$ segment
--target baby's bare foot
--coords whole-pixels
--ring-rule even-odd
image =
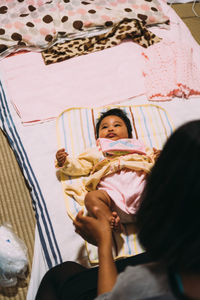
[[[109,220],[110,221],[110,225],[112,230],[118,232],[122,232],[122,227],[121,223],[120,218],[117,213],[118,212],[112,212],[112,214]]]

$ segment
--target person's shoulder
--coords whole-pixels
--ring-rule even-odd
[[[135,287],[138,291],[139,293],[139,289],[143,294],[144,291],[148,291],[147,295],[146,296],[144,292],[144,297],[147,296],[149,297],[152,296],[169,292],[170,290],[169,284],[168,281],[168,276],[166,270],[158,264],[156,263],[150,263],[141,265],[133,266],[128,266],[125,271],[126,277],[129,282],[129,284]]]
[[[140,273],[147,274],[155,274],[155,275],[159,274],[163,274],[167,276],[167,274],[166,269],[160,264],[155,262],[151,262],[149,263],[133,266],[128,266],[127,268],[128,272],[134,272],[136,271]]]
[[[156,296],[155,296],[148,298],[150,297],[142,299],[143,300],[174,300],[178,299],[176,298],[170,293],[165,293],[167,294]]]
[[[134,266],[127,266],[124,272],[120,273],[115,286],[111,292],[102,296],[97,298],[98,300],[102,299],[115,299],[120,298],[118,299],[122,299],[149,300],[174,300],[171,290],[168,284],[167,272],[159,265],[155,263],[150,263]],[[172,297],[168,298],[165,297]]]

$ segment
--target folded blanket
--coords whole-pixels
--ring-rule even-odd
[[[187,43],[182,40],[178,42],[172,41],[166,39],[166,40],[154,45],[154,47],[150,47],[142,53],[145,59],[144,73],[145,82],[146,94],[149,100],[159,101],[172,100],[173,97],[182,97],[187,99],[191,96],[200,95],[200,70],[199,66],[200,58],[196,61],[191,45]]]
[[[80,56],[58,63],[46,66],[43,61],[40,53],[27,53],[22,55],[18,55],[4,59],[0,63],[0,67],[12,102],[20,117],[23,124],[32,124],[45,121],[54,118],[66,108],[73,106],[82,107],[102,105],[107,105],[124,101],[131,97],[134,97],[145,94],[145,89],[149,99],[151,99],[151,95],[161,93],[155,84],[154,87],[158,90],[151,93],[151,87],[145,82],[148,78],[142,75],[143,72],[153,76],[153,73],[149,74],[148,67],[143,66],[148,62],[142,52],[148,57],[148,53],[152,52],[153,57],[156,58],[156,49],[154,55],[154,48],[159,49],[159,53],[167,55],[164,41],[173,41],[180,45],[186,40],[192,52],[193,64],[200,65],[200,47],[195,41],[187,27],[178,16],[171,7],[167,6],[164,0],[159,2],[165,14],[170,16],[170,30],[165,30],[158,28],[151,28],[151,32],[163,39],[162,41],[151,46],[144,50],[144,48],[135,43],[129,42],[125,42],[115,47],[96,52],[86,55]],[[157,77],[160,83],[164,82],[169,83],[165,78],[165,73],[160,74],[158,67]],[[167,94],[171,91],[171,86],[169,86]],[[194,70],[192,77],[197,77]],[[152,67],[157,68],[157,63],[153,67],[151,63]],[[169,47],[174,44],[169,44],[168,49]],[[158,64],[160,65],[158,56]],[[149,83],[153,83],[152,79]]]
[[[58,115],[65,109],[73,106],[80,107],[96,106],[116,103],[138,95],[144,94],[145,90],[144,85],[144,80],[141,71],[144,60],[140,53],[140,48],[136,43],[126,42],[112,48],[64,61],[61,63],[51,64],[47,66],[44,63],[41,54],[37,53],[29,53],[12,56],[0,61],[0,65],[1,71],[6,83],[7,90],[10,96],[12,102],[23,123],[28,125],[54,118]]]
[[[58,148],[65,148],[68,154],[72,156],[76,156],[81,153],[86,149],[96,144],[95,135],[95,121],[101,112],[115,106],[108,106],[110,107],[86,108],[76,108],[68,109],[62,113],[60,115],[57,119],[57,130]],[[133,132],[133,137],[142,141],[147,146],[161,149],[166,140],[174,129],[173,123],[165,110],[158,106],[149,104],[149,105],[116,106],[124,109],[131,121]],[[134,224],[125,224],[125,234],[113,233],[113,254],[116,259],[141,253],[143,250],[138,241]],[[73,183],[80,185],[83,178],[73,178],[64,176],[58,172],[57,175],[62,184],[63,193],[66,205],[67,214],[68,214],[70,218],[74,219],[78,211],[84,207],[65,193],[66,186]],[[86,243],[86,247],[90,263],[98,263],[98,257],[97,248],[90,244]]]
[[[83,55],[102,50],[115,46],[121,43],[123,40],[128,39],[139,44],[141,46],[146,48],[151,45],[155,43],[160,41],[161,39],[154,34],[147,30],[146,26],[143,26],[142,22],[136,19],[124,19],[118,23],[114,26],[106,33],[87,38],[77,39],[63,43],[59,43],[42,52],[42,54],[45,64],[49,64],[63,61],[70,58],[77,56]]]
[[[133,19],[134,18],[140,20],[144,25],[161,24],[168,22],[168,17],[165,16],[159,3],[157,0],[145,1],[147,0],[134,0],[134,4],[127,0],[120,1],[116,0],[89,0],[83,1],[79,0],[73,1],[54,0],[48,1],[44,0],[16,1],[1,0],[0,11],[1,18],[0,39],[0,57],[6,56],[12,52],[22,49],[26,49],[32,51],[41,51],[51,46],[56,42],[70,40],[76,38],[88,37],[88,35],[97,35],[102,32],[102,29],[106,30],[119,22],[125,18]]]

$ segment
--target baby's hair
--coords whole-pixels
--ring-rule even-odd
[[[132,128],[131,123],[126,113],[122,110],[118,108],[114,108],[104,112],[102,112],[100,117],[97,120],[96,127],[96,131],[97,139],[99,136],[99,131],[100,125],[103,119],[108,116],[113,116],[111,115],[117,116],[123,120],[127,128],[128,133],[128,137],[131,138],[132,138]]]

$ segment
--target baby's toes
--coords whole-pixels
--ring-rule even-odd
[[[109,222],[112,230],[113,229],[115,228],[115,219],[112,215],[109,219]]]

